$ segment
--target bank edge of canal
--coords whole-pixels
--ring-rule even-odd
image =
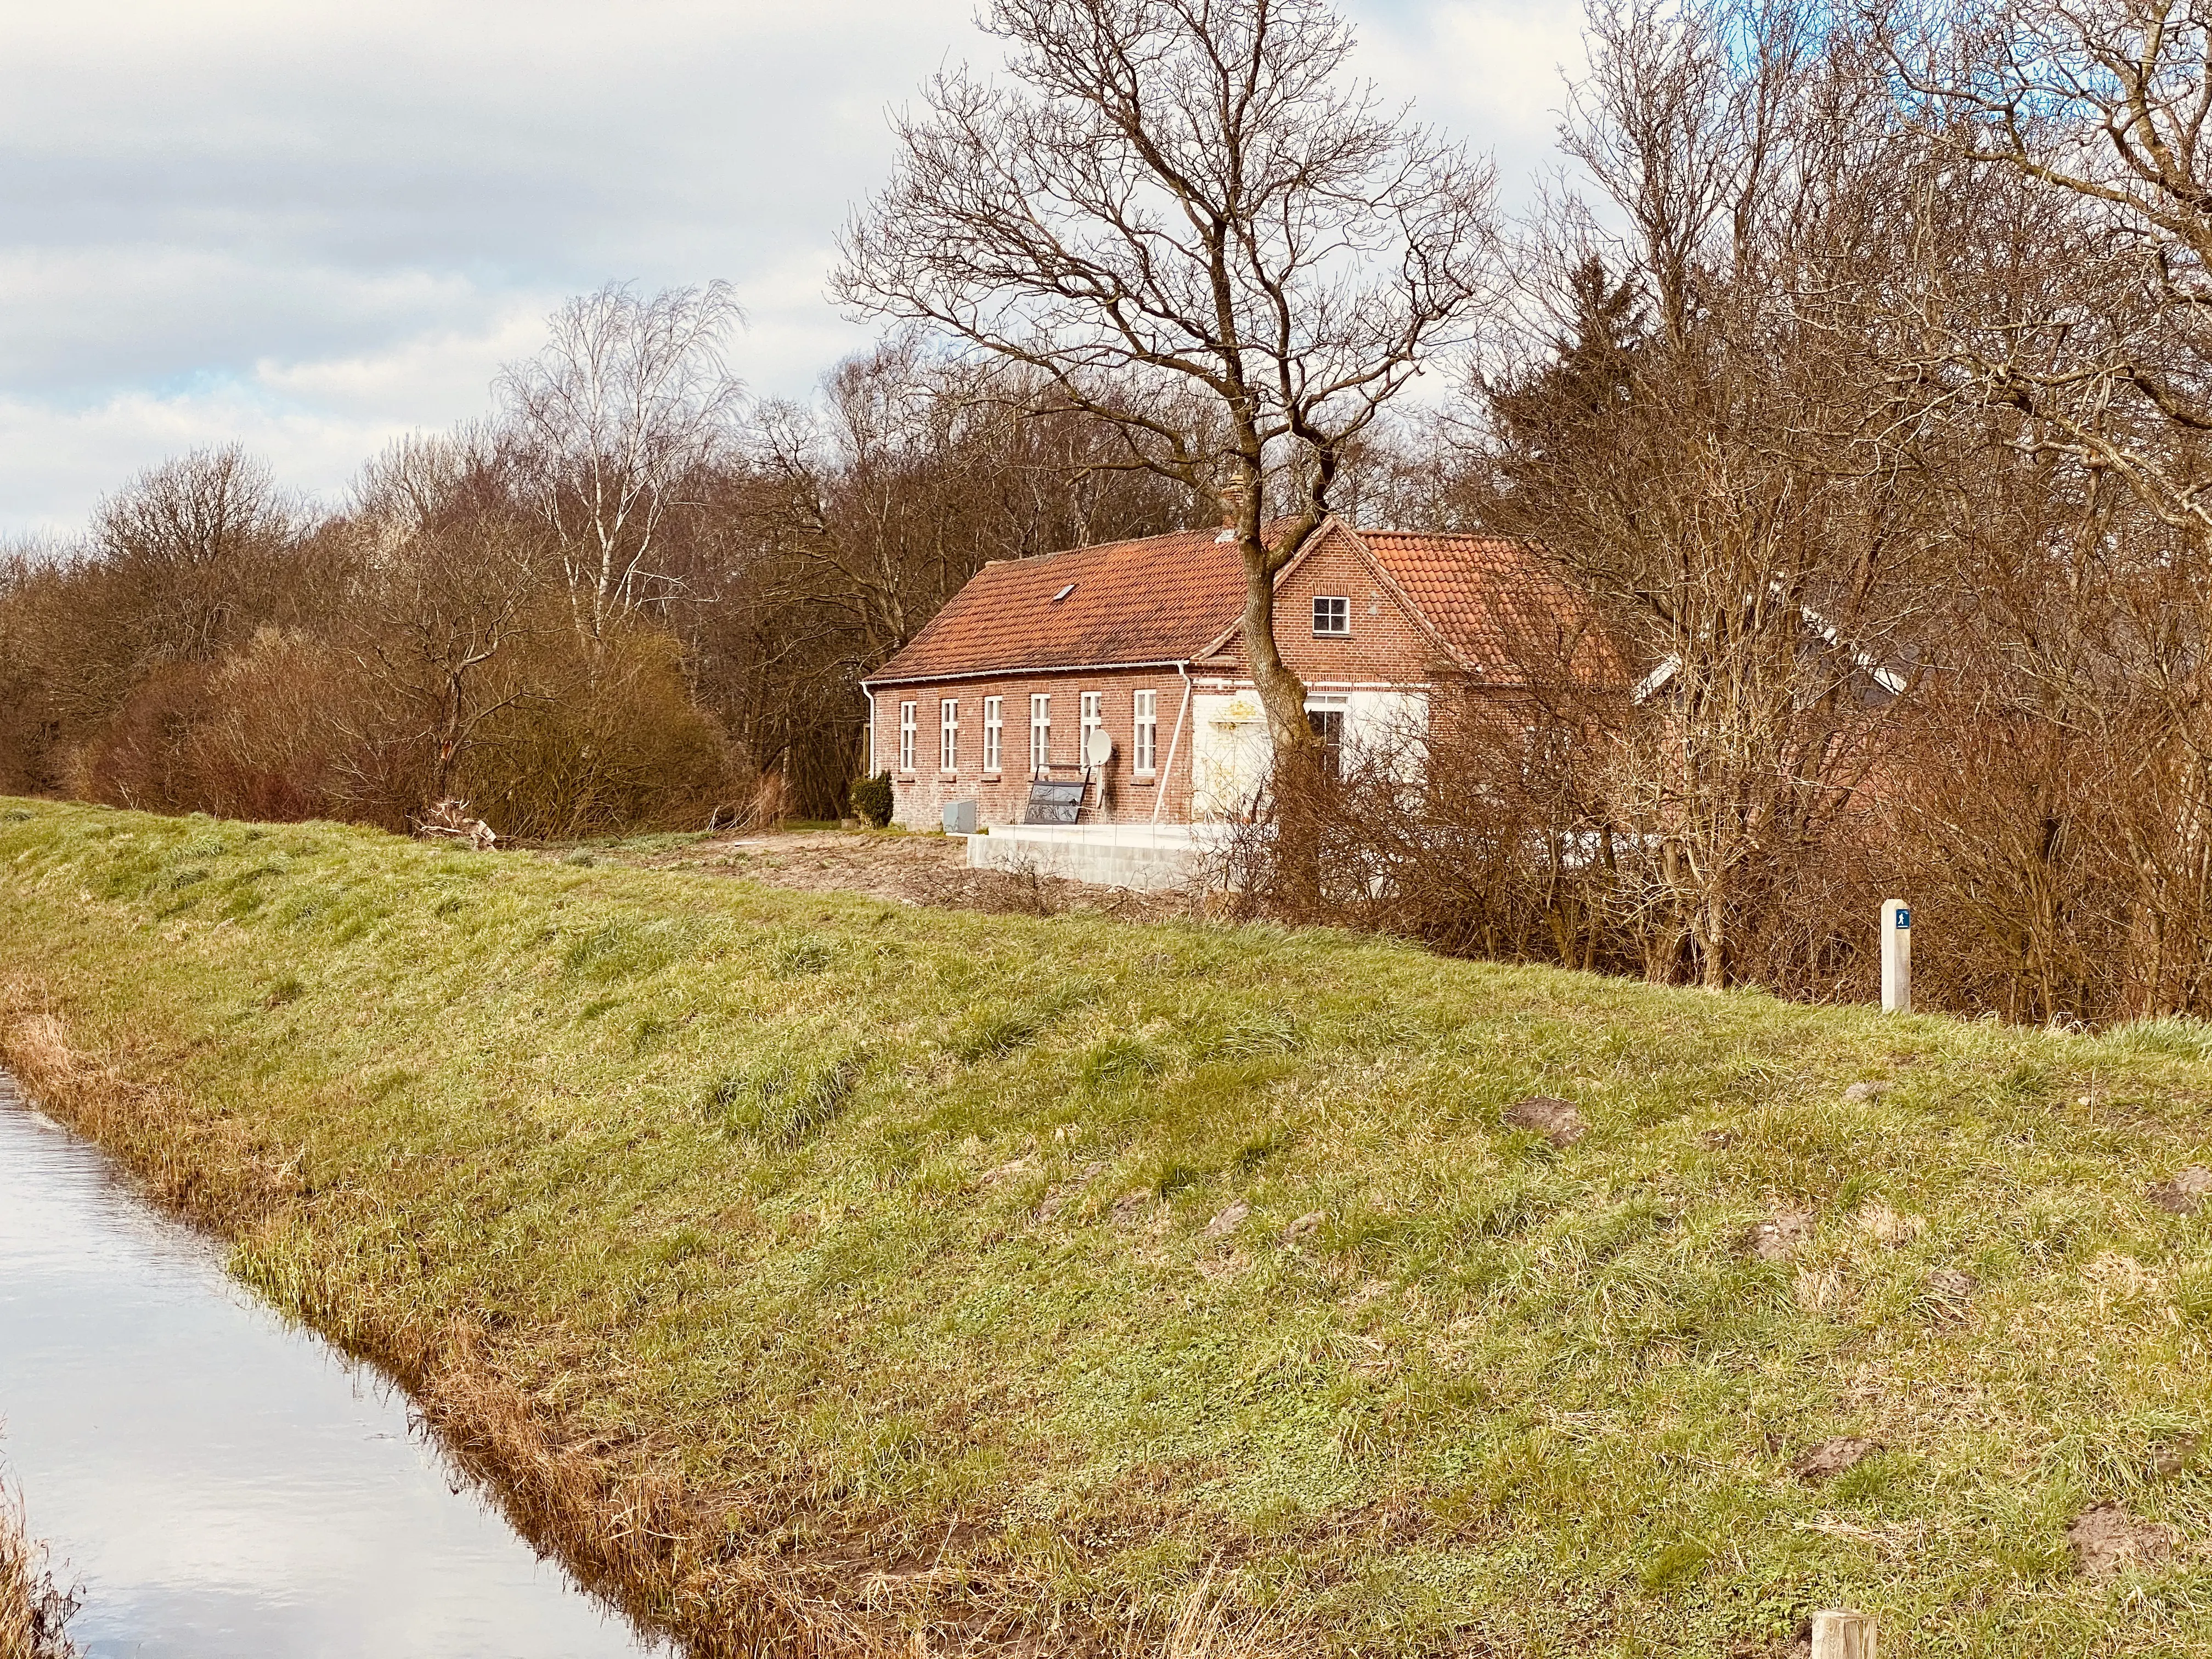
[[[232,1659],[239,1653],[369,1659],[403,1650],[417,1659],[669,1659],[515,1534],[488,1492],[459,1478],[441,1443],[419,1431],[408,1400],[375,1368],[344,1356],[236,1281],[216,1242],[159,1211],[102,1151],[38,1109],[0,1072],[0,1659],[141,1653],[161,1659]]]
[[[76,1650],[68,1639],[66,1627],[77,1606],[75,1595],[58,1583],[52,1571],[45,1547],[32,1534],[19,1495],[0,1489],[0,1659],[74,1659]]]

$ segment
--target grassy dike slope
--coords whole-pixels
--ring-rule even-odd
[[[396,1369],[535,1533],[711,1654],[810,1638],[824,1650],[1111,1651],[1155,1646],[1206,1573],[1242,1639],[1281,1652],[1705,1655],[1776,1651],[1809,1607],[1855,1602],[1884,1615],[1884,1655],[2212,1653],[2212,1452],[2188,1449],[2212,1410],[2212,1218],[2169,1214],[2146,1189],[2212,1152],[2212,1029],[2165,1022],[2095,1041],[1472,964],[1329,933],[977,916],[768,890],[726,881],[447,852],[335,825],[266,827],[0,801],[0,1051],[53,1109],[111,1146],[171,1200],[236,1237],[238,1271],[283,1305]],[[2075,1571],[2068,1523],[2105,1499],[2174,1529],[2167,1560],[2101,1582]],[[1531,1092],[1572,1098],[1590,1130],[1564,1150],[1499,1120]],[[1885,1449],[1825,1484],[1790,1473],[1806,1447],[1850,1434]],[[1807,1211],[1810,1233],[1780,1261],[1747,1248],[1757,1224]]]

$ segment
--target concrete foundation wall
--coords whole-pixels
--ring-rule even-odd
[[[1077,825],[1073,826],[1006,825],[967,839],[969,866],[1018,872],[1024,871],[1094,884],[1149,890],[1183,885],[1203,878],[1208,854],[1219,842],[1205,826]]]

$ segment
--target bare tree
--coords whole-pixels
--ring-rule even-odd
[[[1924,137],[1949,165],[1948,189],[1931,200],[1919,296],[1925,338],[1914,367],[1967,412],[2008,424],[2008,441],[2044,469],[2074,509],[2015,585],[2046,594],[2030,615],[1994,619],[2050,718],[2109,755],[2108,786],[2122,798],[2156,808],[2113,816],[2136,873],[2122,995],[2136,1012],[2197,1004],[2212,975],[2212,157],[2203,147],[2212,103],[2212,15],[2189,0],[1936,0],[1888,8],[1881,24]]]
[[[1949,362],[1982,392],[2027,416],[2038,443],[2061,446],[2135,489],[2148,508],[2199,541],[2212,544],[2212,474],[2203,441],[2212,432],[2212,161],[2204,126],[2212,112],[2212,15],[2193,0],[2034,0],[1997,6],[1978,0],[1939,0],[1896,7],[1884,21],[1888,43],[1929,137],[1960,166],[1953,187],[2006,174],[2030,188],[2016,213],[2035,222],[2037,250],[2053,280],[2024,287],[2002,302],[1945,261],[1930,269],[1943,297],[1971,302],[1945,307]]]
[[[1194,508],[1187,489],[1125,464],[1126,447],[1105,422],[1067,405],[1034,373],[997,360],[977,361],[904,333],[836,366],[812,405],[771,403],[756,409],[742,464],[726,470],[696,510],[687,508],[670,526],[663,565],[683,580],[668,614],[685,641],[692,680],[763,785],[793,791],[817,815],[843,811],[862,731],[858,681],[915,635],[985,562],[1187,526]]]
[[[265,465],[235,444],[193,453],[144,471],[125,489],[100,502],[94,514],[93,543],[103,563],[136,601],[140,663],[154,659],[209,660],[254,626],[244,597],[273,562],[281,560],[306,526],[305,516],[280,493]]]
[[[667,579],[653,568],[660,526],[686,485],[726,450],[741,388],[727,370],[721,346],[741,314],[726,283],[671,290],[642,300],[628,286],[612,284],[565,304],[551,319],[552,338],[536,357],[506,368],[495,386],[515,442],[522,493],[557,540],[578,629],[590,641],[602,641],[611,620],[663,590]]]
[[[1899,398],[1879,331],[1881,256],[1905,218],[1886,138],[1893,122],[1855,49],[1802,0],[1722,0],[1695,5],[1606,0],[1592,7],[1590,78],[1575,89],[1561,137],[1613,211],[1561,204],[1526,264],[1561,318],[1545,357],[1489,385],[1496,490],[1486,516],[1540,541],[1581,590],[1592,595],[1642,683],[1638,699],[1604,723],[1610,758],[1599,844],[1622,853],[1610,902],[1630,908],[1652,977],[1693,973],[1708,988],[1772,972],[1762,958],[1875,764],[1884,711],[1910,678],[1893,654],[1917,601],[1919,493],[1907,485],[1917,408]]]
[[[1011,46],[1011,87],[957,70],[928,83],[922,112],[898,118],[896,174],[848,228],[833,292],[859,313],[920,324],[1045,376],[1068,404],[1114,423],[1130,466],[1151,469],[1224,506],[1246,571],[1243,642],[1278,757],[1314,750],[1300,682],[1282,661],[1273,635],[1273,578],[1325,519],[1345,453],[1433,352],[1456,338],[1491,278],[1491,173],[1340,76],[1353,41],[1348,27],[1317,0],[994,0],[983,27]]]
[[[395,782],[420,797],[397,804],[408,813],[450,796],[478,733],[510,708],[548,691],[504,659],[544,625],[544,583],[539,569],[550,536],[543,523],[519,510],[504,487],[512,458],[491,434],[465,428],[449,437],[412,435],[397,441],[366,467],[356,489],[355,532],[375,545],[364,564],[362,603],[356,607],[345,648],[373,692],[362,707],[370,726],[350,727],[353,784],[370,799]]]

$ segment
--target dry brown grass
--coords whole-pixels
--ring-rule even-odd
[[[72,1659],[78,1650],[67,1638],[64,1628],[79,1604],[74,1593],[59,1588],[49,1571],[44,1550],[29,1535],[21,1504],[10,1494],[0,1491],[0,1659]]]
[[[1041,916],[1091,912],[1134,922],[1186,918],[1199,915],[1200,899],[1188,891],[1140,891],[1077,881],[1028,868],[983,871],[968,866],[963,842],[957,837],[893,832],[801,830],[696,837],[641,836],[579,848],[564,855],[574,860],[727,876],[795,891],[848,893],[927,908]]]

